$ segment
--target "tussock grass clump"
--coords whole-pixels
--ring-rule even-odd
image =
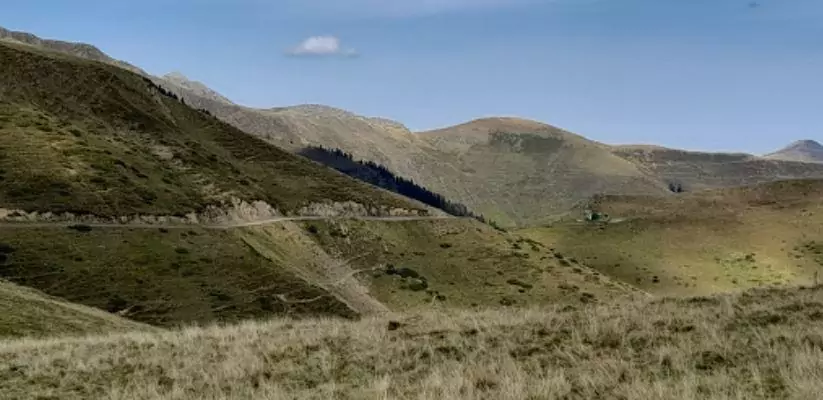
[[[738,295],[636,302],[579,308],[433,313],[389,319],[377,318],[349,321],[328,319],[297,321],[250,322],[226,327],[192,328],[180,331],[87,337],[82,339],[22,340],[0,342],[0,392],[13,399],[46,396],[64,399],[260,399],[397,398],[424,399],[701,399],[816,398],[823,389],[823,287],[759,290]]]

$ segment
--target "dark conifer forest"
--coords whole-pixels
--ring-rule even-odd
[[[461,217],[471,217],[495,226],[492,222],[488,221],[481,215],[474,214],[465,205],[450,201],[443,196],[417,184],[410,180],[396,175],[383,166],[371,161],[360,161],[354,160],[353,156],[339,149],[329,149],[317,146],[311,146],[300,151],[301,155],[354,178],[379,187],[419,201],[425,204],[442,210],[451,215]]]

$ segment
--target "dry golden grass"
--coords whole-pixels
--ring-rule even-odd
[[[389,329],[388,320],[379,318],[351,321],[329,320],[251,322],[229,327],[193,328],[176,332],[124,334],[73,339],[0,341],[0,392],[8,399],[388,399],[762,399],[768,398],[817,399],[823,388],[823,287],[764,289],[728,296],[621,303],[578,309],[497,310],[474,313],[457,311],[403,318],[398,329]]]

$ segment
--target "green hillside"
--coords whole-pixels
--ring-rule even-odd
[[[18,337],[63,336],[75,336],[119,332],[151,332],[157,330],[147,325],[131,321],[121,317],[93,308],[70,303],[43,294],[37,291],[0,280],[0,340]]]
[[[421,209],[404,199],[359,182],[279,149],[209,116],[188,107],[140,75],[109,65],[38,50],[28,46],[0,43],[0,162],[0,207],[33,211],[69,212],[105,216],[132,214],[181,214],[204,211],[208,205],[220,205],[234,198],[249,201],[261,200],[284,212],[291,212],[313,203],[352,202],[384,209],[396,208]]]
[[[587,207],[610,218],[610,222],[586,222],[573,220],[584,216],[582,208],[567,220],[546,226],[526,229],[518,233],[579,259],[602,273],[657,295],[690,295],[716,293],[774,284],[813,284],[823,273],[823,190],[823,180],[796,180],[767,183],[746,187],[687,192],[676,196],[601,196],[588,203]]]
[[[233,321],[277,315],[286,316],[318,315],[352,317],[355,313],[330,294],[298,277],[287,268],[288,264],[272,263],[257,254],[241,240],[227,230],[207,230],[195,227],[188,229],[142,229],[104,228],[81,232],[59,227],[47,228],[25,228],[0,229],[0,241],[13,249],[0,268],[0,277],[73,302],[120,314],[134,320],[162,326],[220,321]],[[291,301],[310,298],[318,299],[309,303],[295,303]]]

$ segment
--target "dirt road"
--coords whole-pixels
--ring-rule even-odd
[[[337,220],[352,220],[383,221],[398,222],[463,218],[450,216],[393,216],[385,217],[367,216],[345,217],[303,216],[295,217],[279,217],[256,221],[221,224],[213,224],[179,223],[175,224],[163,223],[91,223],[58,221],[54,222],[18,222],[6,221],[0,222],[0,229],[9,228],[65,228],[80,225],[96,228],[121,228],[144,229],[190,229],[196,227],[207,229],[229,229],[265,225],[290,221]]]

